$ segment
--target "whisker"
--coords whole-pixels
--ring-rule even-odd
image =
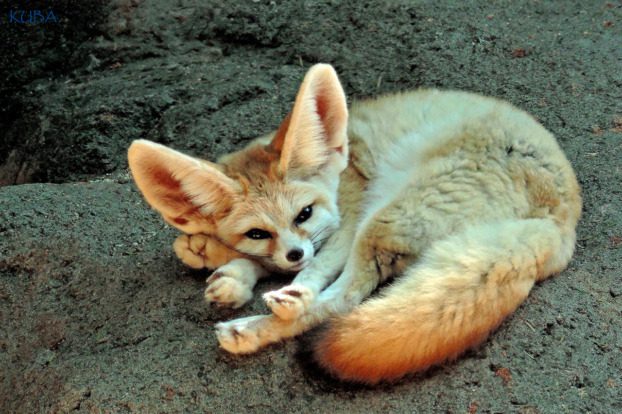
[[[314,233],[310,236],[310,241],[311,239],[312,243],[315,243],[315,240],[321,236],[329,229],[328,227],[324,227]]]
[[[320,239],[314,240],[312,242],[313,245],[315,250],[319,250],[317,249],[322,246],[330,237],[330,235]]]

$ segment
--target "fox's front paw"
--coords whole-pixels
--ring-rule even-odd
[[[227,247],[213,237],[203,234],[199,234],[189,235],[183,234],[178,236],[173,245],[174,250],[179,259],[184,263],[192,268],[199,269],[203,268],[214,269],[218,268],[236,258],[240,257],[240,254]]]
[[[221,306],[234,308],[239,308],[252,298],[252,288],[235,278],[235,276],[228,274],[227,270],[222,270],[218,269],[206,281],[208,285],[205,291],[204,296],[208,303],[215,303]]]
[[[243,354],[256,352],[261,346],[260,338],[258,330],[258,324],[264,316],[254,316],[252,317],[242,318],[227,322],[221,322],[216,325],[216,335],[221,347],[230,353],[239,354]]]
[[[268,306],[276,316],[283,320],[292,320],[297,319],[305,313],[314,298],[314,293],[307,287],[300,285],[293,284],[274,291],[268,292],[263,295],[264,300]]]
[[[190,235],[182,234],[176,238],[173,244],[173,248],[178,258],[185,264],[192,268],[199,269],[209,267],[209,259],[205,253],[205,248],[211,237],[202,234]]]

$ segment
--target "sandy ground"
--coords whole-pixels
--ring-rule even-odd
[[[496,1],[440,2],[238,1],[222,6],[220,1],[117,0],[81,2],[79,9],[62,0],[54,6],[62,21],[44,26],[7,25],[6,9],[2,9],[0,31],[9,40],[0,59],[0,183],[0,253],[0,413],[78,412],[94,413],[271,412],[622,413],[622,194],[622,1]],[[527,301],[485,344],[452,363],[390,385],[368,389],[340,384],[308,367],[297,339],[247,357],[233,357],[218,349],[212,326],[218,321],[267,311],[259,299],[238,311],[212,309],[201,300],[206,273],[191,271],[177,261],[170,247],[175,235],[144,203],[126,173],[125,150],[133,138],[148,138],[212,159],[279,125],[307,68],[318,61],[335,65],[350,99],[423,86],[463,89],[504,98],[532,113],[557,136],[577,172],[585,197],[575,257],[563,274],[536,287]],[[283,278],[259,284],[262,292],[285,283]]]

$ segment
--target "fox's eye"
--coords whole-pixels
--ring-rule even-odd
[[[251,239],[255,240],[268,239],[272,238],[272,236],[270,232],[261,229],[253,228],[245,233],[245,236]]]
[[[295,225],[299,225],[303,223],[308,220],[311,216],[313,211],[312,209],[312,205],[309,205],[302,209],[294,221]]]

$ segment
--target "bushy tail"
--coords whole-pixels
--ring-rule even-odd
[[[463,233],[435,243],[421,260],[407,271],[393,286],[387,288],[379,297],[367,301],[347,315],[334,318],[314,345],[314,355],[318,363],[334,375],[342,379],[373,384],[380,381],[397,379],[407,373],[416,372],[456,357],[464,351],[478,344],[524,301],[535,282],[563,269],[570,259],[574,245],[574,228],[566,234],[547,218],[509,221],[470,228]]]

